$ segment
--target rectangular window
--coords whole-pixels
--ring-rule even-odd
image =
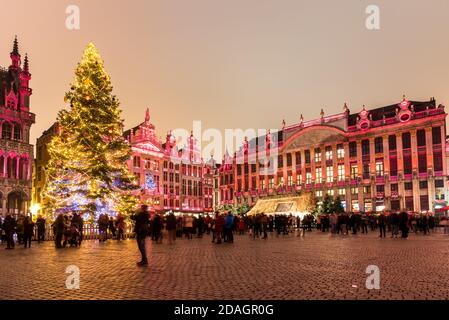
[[[308,170],[306,173],[306,184],[310,184],[312,179],[312,175],[310,171]]]
[[[305,163],[308,164],[309,164],[311,159],[310,158],[310,150],[305,150]]]
[[[338,181],[344,181],[345,177],[345,166],[343,165],[338,165]]]
[[[354,141],[349,143],[349,156],[352,157],[356,157],[357,155],[357,143]]]
[[[371,194],[371,187],[369,186],[365,186],[363,187],[364,193],[364,194],[369,195]]]
[[[432,130],[432,143],[435,144],[441,144],[441,128],[439,127],[433,127]]]
[[[292,186],[293,182],[292,175],[290,174],[287,176],[288,180],[287,182],[288,186]]]
[[[358,188],[356,187],[351,187],[351,194],[353,195],[357,195],[358,193]]]
[[[337,158],[340,159],[344,159],[344,148],[343,144],[339,144],[338,146],[337,144]]]
[[[428,211],[429,209],[429,202],[428,197],[427,195],[423,195],[419,197],[421,198],[420,199],[421,211]]]
[[[443,180],[439,179],[437,180],[435,180],[435,187],[438,188],[443,188],[444,186],[444,184]]]
[[[297,174],[297,184],[300,184],[302,181],[302,175],[301,174]]]
[[[316,168],[315,171],[315,182],[317,183],[321,183],[322,181],[322,168],[320,167],[321,168]]]
[[[441,151],[437,152],[434,151],[434,171],[438,172],[443,171],[442,153]]]
[[[370,144],[368,139],[364,139],[366,140],[362,140],[362,155],[369,155],[370,151]]]
[[[424,153],[420,152],[418,155],[418,167],[419,173],[426,173],[427,171],[427,157],[425,151]]]
[[[278,155],[278,168],[282,168],[283,166],[283,157],[282,155]]]
[[[333,155],[332,148],[330,147],[326,147],[325,151],[326,155],[325,154],[326,158],[326,161],[328,161],[333,159]]]
[[[319,191],[316,191],[316,197],[320,197],[318,198],[322,197],[323,194],[321,190],[317,190]]]
[[[356,180],[358,176],[358,165],[356,164],[351,164],[350,169],[351,178],[352,180]]]
[[[423,130],[417,130],[417,143],[418,147],[425,146],[426,146],[426,137],[425,130],[421,129]]]
[[[382,177],[384,174],[384,168],[383,161],[378,161],[380,160],[376,161],[376,177]]]
[[[407,190],[413,190],[413,183],[411,182],[405,182],[404,185],[404,189]]]
[[[362,173],[363,179],[369,179],[370,177],[370,164],[368,163],[364,163],[363,166],[363,175]]]
[[[397,192],[398,190],[398,184],[397,183],[395,184],[391,184],[391,188],[390,186],[392,192]]]
[[[269,186],[269,188],[273,188],[274,186],[274,178],[272,177],[270,177],[268,182]]]
[[[326,169],[326,182],[331,183],[329,182],[333,182],[333,166],[327,166]]]
[[[404,155],[403,160],[404,174],[412,174],[412,162],[411,155]]]
[[[300,152],[296,152],[295,155],[296,161],[296,165],[301,165],[301,154]]]
[[[397,147],[396,146],[396,135],[391,135],[388,137],[389,141],[389,151],[395,151]]]
[[[428,188],[428,184],[427,181],[419,181],[419,188],[422,189],[426,189]]]
[[[265,189],[266,188],[265,181],[264,177],[260,177],[260,183],[261,189]]]
[[[340,196],[344,196],[346,193],[344,188],[340,188],[339,190],[338,188],[338,193]]]
[[[292,155],[293,154],[289,153],[287,155],[287,166],[290,167],[292,166]]]
[[[332,188],[331,190],[327,190],[327,194],[332,197],[334,196],[334,191]]]
[[[404,132],[402,135],[402,139],[403,149],[410,149],[411,147],[411,139],[410,132]]]
[[[321,151],[318,147],[316,150],[315,148],[315,162],[321,162]]]
[[[391,157],[390,160],[390,172],[391,176],[397,176],[397,158],[395,157]]]
[[[383,141],[382,137],[379,137],[375,138],[375,153],[383,153]]]

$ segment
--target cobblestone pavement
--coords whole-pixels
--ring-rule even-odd
[[[228,299],[449,299],[449,236],[440,233],[427,236],[411,234],[408,240],[387,238],[380,240],[374,232],[367,235],[333,236],[312,231],[303,238],[292,235],[253,240],[246,236],[237,236],[234,244],[212,245],[209,235],[201,239],[177,240],[175,245],[147,243],[150,260],[149,268],[140,268],[136,266],[139,256],[134,240],[119,242],[111,240],[105,243],[86,241],[81,248],[69,248],[56,250],[51,242],[41,244],[33,243],[32,249],[3,250],[4,245],[0,245],[0,299],[7,299]],[[381,275],[381,290],[367,290],[364,285],[368,275],[364,272],[368,265],[378,265]],[[65,288],[66,268],[69,264],[80,267],[81,279],[79,290],[69,290]]]

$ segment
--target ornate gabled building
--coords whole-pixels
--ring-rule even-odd
[[[30,144],[30,126],[35,123],[35,115],[30,112],[30,97],[33,90],[28,86],[31,79],[28,58],[26,54],[22,65],[17,38],[15,38],[12,50],[10,54],[11,64],[8,68],[0,68],[0,130],[1,134],[0,145],[0,185],[1,213],[3,216],[9,213],[15,215],[28,212],[31,198],[31,188],[33,153],[33,145]]]
[[[186,213],[194,213],[211,212],[213,208],[213,186],[212,182],[213,176],[212,168],[202,160],[198,142],[191,134],[185,147],[181,148],[177,146],[175,137],[169,132],[164,143],[157,138],[154,125],[150,121],[150,114],[147,108],[145,121],[137,126],[124,132],[124,136],[131,145],[132,149],[132,158],[128,163],[130,169],[136,176],[140,186],[139,195],[141,202],[148,204],[153,211],[160,212],[172,211]]]
[[[351,113],[346,104],[342,113],[325,117],[322,109],[318,119],[305,122],[301,115],[299,123],[288,126],[283,123],[282,129],[275,133],[244,142],[242,148],[234,154],[232,160],[223,161],[220,171],[220,198],[222,204],[230,202],[254,204],[259,198],[269,195],[281,195],[292,194],[302,191],[313,192],[319,200],[326,195],[340,196],[347,211],[377,211],[384,210],[434,211],[439,206],[446,205],[447,195],[447,176],[446,115],[443,104],[437,105],[434,98],[424,102],[409,101],[404,97],[402,102],[388,106],[370,110],[364,107],[357,113]]]

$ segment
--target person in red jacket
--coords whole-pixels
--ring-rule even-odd
[[[215,228],[214,233],[215,231],[215,237],[217,240],[216,244],[221,244],[222,241],[221,241],[225,220],[223,216],[218,213],[216,214],[215,223]]]

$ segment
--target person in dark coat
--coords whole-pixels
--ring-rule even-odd
[[[168,242],[170,245],[173,244],[176,239],[176,232],[177,222],[176,218],[173,213],[174,212],[170,212],[166,219],[166,228],[168,232]]]
[[[24,248],[31,248],[32,235],[33,237],[35,223],[31,220],[29,216],[26,216],[24,219],[23,225],[24,231],[23,236],[24,244]]]
[[[15,244],[14,243],[13,235],[16,229],[17,223],[16,225],[16,221],[9,213],[5,218],[3,222],[3,229],[5,233],[5,237],[7,242],[7,247],[4,249],[14,249]]]
[[[137,245],[142,257],[141,261],[136,264],[139,266],[147,266],[148,264],[147,254],[146,253],[145,240],[148,235],[149,216],[148,209],[148,205],[142,205],[139,211],[135,214],[131,216],[131,220],[135,221],[135,225],[134,230],[136,237]]]
[[[39,243],[45,239],[45,226],[46,222],[44,218],[40,215],[39,215],[36,221],[37,230],[38,234],[38,243]]]
[[[58,248],[62,248],[62,241],[64,230],[64,218],[63,214],[59,214],[55,220],[53,224],[53,229],[55,236],[55,247]]]
[[[162,221],[160,215],[156,213],[153,218],[152,223],[152,240],[156,241],[156,243],[159,243],[161,238]]]
[[[405,212],[401,212],[400,215],[400,227],[402,235],[401,237],[405,239],[406,238],[408,238],[408,214]]]
[[[378,224],[380,233],[379,237],[386,237],[386,218],[384,212],[381,212],[378,218]]]
[[[83,227],[83,220],[81,216],[77,213],[75,213],[72,218],[71,222],[71,226],[75,227],[77,229],[78,233],[78,246],[80,246],[82,241]]]

